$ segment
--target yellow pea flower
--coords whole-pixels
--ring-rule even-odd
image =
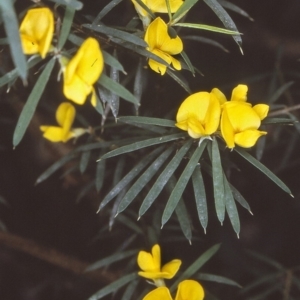
[[[63,91],[66,98],[75,102],[76,103],[81,105],[85,103],[87,96],[92,93],[91,101],[93,106],[96,106],[96,96],[93,84],[97,81],[101,74],[103,69],[104,62],[103,57],[98,41],[95,39],[90,37],[85,40],[80,47],[75,55],[63,68],[64,80]],[[63,59],[60,63],[64,64]]]
[[[269,106],[265,104],[260,104],[253,106],[249,103],[247,103],[247,95],[248,87],[245,85],[239,85],[233,89],[231,101],[228,101],[223,104],[223,108],[220,125],[221,129],[221,133],[226,143],[228,148],[232,148],[236,145],[246,148],[254,146],[260,136],[268,134],[267,132],[258,130],[261,124],[261,122],[267,115],[269,110]]]
[[[172,39],[169,35],[167,25],[159,16],[150,24],[146,31],[144,41],[150,46],[146,49],[158,56],[170,65],[171,63],[176,70],[181,70],[181,66],[180,62],[171,56],[181,53],[183,49],[183,45],[182,41],[178,36]],[[149,65],[151,69],[160,74],[164,75],[166,71],[166,66],[154,60],[149,59]]]
[[[181,260],[175,259],[169,262],[161,267],[161,257],[160,246],[157,244],[152,247],[152,253],[146,252],[141,250],[138,255],[137,262],[142,271],[138,272],[139,275],[145,278],[156,280],[165,278],[166,279],[170,279],[174,277],[178,270],[181,264]]]
[[[54,19],[52,11],[48,8],[44,7],[45,8],[36,8],[28,10],[20,26],[20,36],[23,50],[24,54],[34,54],[39,53],[43,59],[46,55],[50,48],[54,30]]]
[[[213,89],[211,93],[205,92],[201,92],[195,93],[186,98],[183,102],[179,108],[176,118],[177,123],[175,125],[182,130],[187,131],[190,136],[195,139],[211,135],[218,129],[220,120],[222,99],[220,99],[219,92],[221,92],[217,89]]]
[[[178,286],[177,294],[176,295],[175,300],[203,300],[204,298],[204,290],[202,286],[196,281],[192,280],[183,280]],[[173,300],[173,299],[168,288],[166,287],[159,287],[154,290],[148,293],[143,299],[144,300]]]
[[[60,104],[56,112],[56,119],[59,126],[40,126],[40,131],[44,132],[43,136],[52,142],[67,142],[69,139],[77,137],[85,133],[85,130],[81,128],[76,128],[78,129],[71,130],[72,124],[73,124],[76,112],[74,106],[67,102],[65,102]]]
[[[167,5],[165,0],[140,0],[154,13],[156,12],[161,13],[168,13]],[[175,13],[183,3],[183,0],[169,0],[170,5],[171,13]],[[148,16],[148,13],[134,0],[132,0],[133,4],[134,4],[135,8],[139,15],[144,16],[142,17]]]

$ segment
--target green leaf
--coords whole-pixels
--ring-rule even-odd
[[[99,80],[98,81],[99,84],[105,88],[106,88],[115,94],[126,100],[135,104],[138,105],[137,99],[134,96],[134,95],[125,88],[122,85],[115,81],[110,78],[103,73],[102,74]]]
[[[130,124],[141,123],[139,124],[153,125],[167,127],[176,127],[175,125],[175,121],[173,120],[164,119],[147,117],[135,116],[125,116],[117,118],[117,121],[119,121]]]
[[[162,228],[167,221],[168,221],[175,209],[184,191],[189,180],[193,173],[206,146],[207,142],[205,139],[195,150],[193,154],[181,175],[176,185],[169,198],[166,206],[163,213],[162,218]]]
[[[213,185],[215,204],[215,205],[217,216],[222,225],[223,222],[225,217],[225,206],[224,191],[225,193],[223,178],[223,172],[220,155],[218,145],[216,138],[213,138],[212,144],[211,157],[212,167]]]
[[[269,117],[267,118],[262,121],[262,125],[274,124],[291,125],[295,125],[293,124],[298,123],[298,121],[293,120],[289,118],[275,118]]]
[[[195,70],[189,58],[185,52],[183,50],[180,54],[184,60],[188,67],[188,68],[193,75],[195,75]]]
[[[14,132],[13,139],[13,146],[15,147],[19,144],[22,139],[31,120],[36,109],[38,103],[48,81],[53,68],[55,62],[55,58],[52,58],[48,63],[42,72],[30,94],[24,106],[19,118]]]
[[[112,92],[113,93],[110,93],[108,100],[109,101],[108,103],[111,109],[112,113],[115,118],[117,118],[119,110],[119,108],[120,100],[118,95]],[[110,69],[110,79],[116,83],[119,84],[119,72],[116,68],[112,67]],[[114,56],[117,60],[117,54],[115,49],[114,52]],[[137,102],[136,98],[135,101]]]
[[[205,187],[200,167],[197,166],[194,171],[192,176],[192,180],[197,209],[200,222],[203,228],[206,234],[206,230],[208,222],[208,214],[206,196]]]
[[[190,217],[187,210],[186,206],[182,198],[181,198],[176,207],[175,210],[176,215],[180,225],[180,227],[185,237],[186,237],[190,244],[191,244],[192,234],[191,224]]]
[[[180,86],[184,88],[184,90],[188,92],[190,94],[192,93],[188,83],[179,73],[180,72],[176,72],[176,73],[169,69],[166,70],[166,71],[169,76],[177,82]]]
[[[139,104],[139,105],[135,105],[136,114],[138,114],[139,106],[141,102],[142,96],[144,91],[147,84],[147,74],[145,69],[144,68],[144,58],[143,60],[140,56],[139,60],[135,74],[133,90],[133,93]]]
[[[192,144],[192,139],[189,139],[180,149],[175,155],[157,179],[143,201],[139,211],[139,218],[148,210],[160,193],[166,184],[174,173],[177,168],[185,155],[190,148]]]
[[[152,163],[132,186],[127,192],[121,201],[119,205],[117,210],[117,214],[118,214],[126,209],[127,207],[134,199],[138,194],[146,185],[158,171],[162,165],[168,158],[174,150],[174,147],[170,146],[155,159]]]
[[[85,270],[85,272],[88,272],[93,271],[106,266],[109,266],[114,263],[129,257],[137,254],[137,250],[130,250],[126,251],[122,251],[109,256],[97,261],[94,263],[88,266]]]
[[[217,0],[204,0],[205,3],[211,8],[221,21],[224,25],[226,29],[228,29],[232,31],[238,32],[237,28],[235,24],[231,18],[225,10],[219,3]],[[238,45],[242,54],[242,40],[240,36],[241,35],[232,35],[233,38]]]
[[[220,283],[228,285],[235,286],[241,288],[242,288],[242,286],[236,282],[228,278],[222,276],[211,274],[205,273],[201,273],[196,275],[196,278],[200,280],[209,281]]]
[[[140,0],[136,0],[137,3],[150,15],[152,19],[155,19],[156,17],[155,15],[149,8],[145,3]]]
[[[291,195],[293,198],[293,196],[290,189],[286,186],[286,184],[281,181],[278,177],[265,166],[257,160],[247,152],[243,149],[239,147],[235,147],[234,150],[245,159],[258,169],[268,177],[284,191]]]
[[[270,97],[269,102],[271,104],[277,101],[283,93],[285,93],[294,83],[295,82],[292,81],[288,82],[283,85],[278,89],[277,89],[275,93]]]
[[[102,51],[102,52],[105,64],[109,65],[109,66],[126,74],[126,73],[123,67],[119,61],[113,56],[107,52],[103,50]]]
[[[17,72],[22,79],[26,81],[27,75],[27,66],[25,56],[22,49],[19,31],[19,27],[17,17],[14,9],[12,0],[1,0],[0,5],[1,15],[4,22],[4,26],[5,30],[7,36],[12,57],[13,62],[16,67]]]
[[[122,300],[132,300],[133,298],[133,294],[136,292],[138,283],[139,283],[139,280],[135,280],[133,281],[129,284],[125,290],[121,299]]]
[[[48,0],[54,2],[58,4],[66,5],[67,7],[71,7],[75,9],[76,10],[81,10],[83,7],[83,3],[79,1],[75,0]]]
[[[284,266],[273,259],[269,258],[269,257],[256,252],[251,250],[246,250],[246,253],[251,256],[260,261],[273,268],[274,268],[279,271],[284,271]]]
[[[135,151],[143,148],[160,144],[165,143],[182,138],[186,136],[186,133],[175,133],[177,134],[173,134],[160,137],[153,138],[136,142],[132,144],[120,147],[107,153],[103,156],[99,160],[105,159],[116,156],[122,154]]]
[[[137,272],[135,272],[124,276],[108,285],[101,289],[93,295],[92,296],[87,299],[89,300],[97,300],[102,298],[107,295],[115,292],[119,289],[125,285],[138,278]]]
[[[178,23],[172,26],[177,26],[191,28],[205,30],[220,33],[232,35],[239,35],[241,34],[237,31],[230,30],[218,27],[203,24],[185,23]]]
[[[99,192],[101,189],[103,185],[105,174],[106,164],[106,160],[102,160],[98,162],[96,168],[96,179],[95,183],[97,192]]]
[[[216,41],[212,39],[199,36],[192,35],[188,35],[183,37],[184,40],[192,40],[200,42],[217,47],[224,51],[224,52],[229,53],[229,52],[223,45]]]
[[[235,12],[247,18],[252,21],[254,21],[254,19],[245,11],[236,5],[228,1],[222,0],[218,0],[218,1],[223,7]]]
[[[91,154],[91,151],[86,151],[82,153],[81,156],[79,165],[79,169],[82,175],[85,172],[89,162]]]
[[[95,186],[95,180],[91,180],[93,181],[89,182],[82,187],[80,191],[77,195],[75,202],[78,204],[82,198],[86,196],[91,189]]]
[[[71,6],[66,6],[66,9],[62,25],[59,37],[58,44],[58,49],[62,49],[64,46],[66,41],[67,41],[72,25],[75,13],[75,8]]]
[[[123,0],[114,0],[110,2],[98,13],[98,14],[94,20],[92,24],[95,25],[97,25],[101,19],[117,5]]]
[[[76,154],[74,152],[70,152],[57,161],[42,173],[37,179],[35,185],[36,185],[44,181],[45,180],[54,173],[60,168],[68,162],[74,158],[75,158]]]
[[[237,209],[232,192],[230,186],[224,173],[223,171],[224,190],[225,194],[224,198],[225,202],[226,210],[232,225],[232,226],[238,237],[239,239],[240,226],[240,222],[238,213]]]
[[[155,158],[162,149],[163,148],[159,147],[154,150],[148,155],[144,158],[136,165],[133,168],[122,180],[117,183],[114,187],[105,197],[100,204],[98,211],[99,211],[116,196],[137,176],[138,176],[141,171]]]
[[[130,43],[134,45],[140,46],[145,48],[148,47],[147,43],[142,39],[135,35],[126,32],[121,30],[116,29],[103,25],[84,24],[81,26],[104,34],[106,34],[105,35],[114,37]]]
[[[172,291],[174,291],[182,280],[189,279],[206,263],[219,249],[220,248],[220,244],[216,244],[203,253],[203,254],[186,269],[173,284],[170,289]]]
[[[230,188],[234,198],[239,204],[245,208],[252,214],[251,208],[250,207],[248,203],[245,199],[240,193],[234,186],[230,184]]]
[[[185,0],[184,2],[174,14],[173,14],[171,22],[170,20],[170,25],[172,25],[174,24],[184,16],[198,1],[199,0]]]

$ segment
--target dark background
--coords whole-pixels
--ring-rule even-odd
[[[0,289],[1,299],[35,300],[86,299],[102,286],[118,276],[119,270],[108,270],[107,276],[91,277],[85,274],[79,274],[85,266],[110,253],[114,242],[91,242],[108,220],[95,213],[100,200],[93,192],[79,203],[74,203],[80,188],[89,178],[76,174],[60,179],[61,171],[39,185],[35,186],[36,179],[46,168],[72,149],[72,143],[65,145],[50,144],[41,137],[38,127],[46,117],[43,109],[39,110],[18,149],[12,150],[12,136],[19,113],[30,89],[18,82],[8,94],[3,88],[0,92],[0,148],[0,193],[9,205],[0,205],[0,218],[9,231],[0,236]],[[254,216],[240,207],[241,229],[240,240],[236,237],[227,219],[222,228],[211,211],[207,235],[203,234],[199,225],[195,224],[195,240],[192,247],[185,241],[178,244],[175,249],[169,249],[166,256],[179,257],[185,262],[185,267],[214,243],[222,243],[222,248],[204,271],[229,277],[245,286],[256,277],[269,271],[265,265],[252,258],[245,252],[248,248],[280,263],[288,270],[299,265],[300,240],[299,229],[300,224],[299,133],[295,128],[285,128],[279,131],[275,128],[270,127],[262,162],[275,172],[291,189],[295,197],[291,197],[282,191],[266,177],[237,157],[231,156],[242,172],[234,170],[231,175],[231,179],[249,202]],[[267,103],[273,91],[289,81],[295,82],[290,89],[280,97],[276,104],[292,107],[300,103],[300,33],[299,28],[300,4],[298,0],[278,1],[271,0],[257,1],[236,0],[232,2],[244,9],[253,18],[253,22],[233,12],[229,12],[243,36],[243,56],[230,36],[200,32],[201,36],[212,38],[221,43],[230,53],[225,52],[212,46],[192,41],[184,41],[185,50],[193,63],[204,75],[194,77],[186,71],[182,71],[189,82],[193,92],[218,87],[229,97],[233,87],[240,83],[249,84],[249,100],[253,103]],[[167,76],[162,77],[149,71],[147,88],[142,106],[142,113],[158,117],[171,113],[169,107],[175,110],[186,96],[186,92]],[[134,10],[130,1],[125,0],[103,20],[107,24],[125,25],[134,14]],[[200,1],[190,15],[190,21],[219,26],[223,25],[205,4]],[[238,289],[220,284],[206,285],[220,299],[252,299],[247,296],[238,295]],[[83,12],[78,12],[77,22],[81,22],[81,13],[95,16],[108,1],[85,1]],[[43,101],[61,102],[60,90],[50,89],[44,94]],[[9,54],[5,48],[0,53],[1,73],[10,70]],[[16,7],[19,13],[32,3],[28,1],[16,1]],[[271,299],[293,299],[278,292]],[[290,292],[294,299],[300,298],[296,288]],[[70,259],[70,265],[78,267],[77,271],[63,264]],[[286,277],[278,278],[278,284],[286,284]],[[124,61],[125,69],[130,70],[131,64]],[[292,112],[297,118],[300,113],[296,110]],[[121,52],[120,61],[127,54]],[[55,77],[52,84],[57,85]],[[128,107],[124,105],[124,114]]]

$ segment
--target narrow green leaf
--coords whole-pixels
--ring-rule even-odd
[[[185,52],[183,50],[180,54],[184,60],[188,67],[190,71],[193,75],[195,74],[195,70],[189,58]]]
[[[276,91],[270,98],[269,101],[270,104],[274,103],[279,99],[281,95],[287,91],[294,83],[295,82],[292,81],[288,82],[283,85],[278,89]]]
[[[165,0],[166,6],[167,6],[167,10],[169,18],[169,21],[171,21],[172,17],[171,9],[170,4],[170,0]]]
[[[138,105],[137,99],[134,97],[135,96],[120,84],[110,78],[103,73],[102,74],[99,80],[98,81],[99,84],[105,88],[106,88],[115,94],[126,100],[135,104]]]
[[[137,254],[137,250],[130,250],[126,251],[122,251],[109,256],[97,261],[94,263],[88,266],[85,270],[85,272],[88,272],[93,271],[106,266],[109,266],[114,263],[129,257]]]
[[[149,14],[152,19],[155,19],[156,17],[155,15],[148,7],[144,2],[140,0],[136,0],[137,3]]]
[[[208,214],[206,196],[205,187],[200,167],[197,166],[194,171],[192,175],[192,180],[197,209],[200,222],[203,228],[206,234],[206,230],[208,222]]]
[[[66,41],[67,41],[72,25],[75,13],[75,8],[71,6],[66,6],[65,14],[64,17],[60,33],[58,43],[58,49],[62,49],[64,46]]]
[[[298,123],[298,121],[293,120],[289,118],[275,118],[269,117],[267,118],[262,121],[262,125],[274,124],[291,125],[295,125],[293,124]]]
[[[175,209],[184,191],[189,180],[193,173],[206,146],[207,142],[205,139],[195,150],[193,154],[181,175],[174,189],[169,198],[166,206],[163,213],[162,218],[162,228],[167,221],[168,221]]]
[[[103,50],[102,51],[102,52],[105,64],[109,65],[109,66],[126,74],[126,73],[123,67],[119,61],[113,56],[107,52]]]
[[[18,120],[14,133],[13,138],[13,146],[15,147],[19,144],[22,139],[31,120],[36,109],[38,103],[48,81],[52,70],[54,66],[55,60],[53,57],[48,63],[42,72],[30,94],[26,102]]]
[[[107,153],[103,156],[99,160],[105,159],[116,156],[122,154],[135,151],[143,148],[160,144],[165,143],[185,137],[187,135],[184,133],[175,133],[177,134],[173,134],[160,137],[153,138],[136,142],[132,144],[120,147]]]
[[[12,57],[15,66],[18,73],[23,80],[26,80],[27,76],[27,66],[25,56],[22,49],[19,31],[19,27],[17,17],[14,9],[12,0],[0,0],[0,9],[3,22],[4,20],[4,25],[5,31],[7,36]]]
[[[249,255],[271,267],[274,268],[279,271],[284,271],[285,267],[281,264],[267,256],[251,250],[246,250],[246,253]]]
[[[184,2],[179,8],[173,15],[172,18],[172,22],[171,20],[170,25],[172,25],[174,24],[184,16],[198,1],[199,0],[185,0]]]
[[[181,198],[176,207],[175,210],[176,215],[180,225],[180,227],[184,235],[187,239],[191,245],[192,234],[191,223],[190,217],[187,210],[186,206],[182,198]]]
[[[160,126],[167,127],[175,127],[175,121],[173,120],[164,119],[147,117],[135,116],[123,116],[116,119],[119,121],[130,124],[138,123],[143,124]]]
[[[139,226],[136,221],[134,222],[128,217],[124,214],[120,214],[116,219],[117,221],[121,223],[125,226],[127,227],[132,231],[139,235],[144,235],[144,234],[143,230]]]
[[[105,174],[106,160],[102,160],[98,162],[96,168],[96,181],[95,183],[97,192],[99,192],[101,189],[103,185]]]
[[[114,0],[110,2],[98,13],[98,14],[94,20],[92,24],[95,25],[97,25],[101,19],[117,5],[123,0]]]
[[[212,165],[213,185],[214,193],[215,205],[217,216],[222,225],[223,222],[225,217],[225,208],[224,191],[223,172],[220,155],[218,145],[216,138],[213,138],[212,145],[211,157]]]
[[[228,29],[232,31],[238,32],[237,28],[235,24],[231,18],[225,10],[219,3],[217,0],[204,0],[204,1],[214,12],[224,25],[226,29]],[[240,36],[241,35],[232,35],[233,38],[238,45],[242,54],[242,40]]]
[[[112,92],[110,95],[109,100],[109,105],[111,109],[112,113],[115,118],[117,118],[119,110],[119,106],[120,100],[118,95]],[[119,84],[119,72],[116,68],[112,67],[110,69],[110,79],[116,83]],[[114,51],[114,56],[116,60],[117,58],[117,54],[115,49]],[[137,101],[136,98],[135,101]]]
[[[147,43],[142,39],[137,36],[118,29],[113,28],[103,25],[102,25],[83,24],[82,27],[83,27],[105,34],[105,35],[115,37],[135,45],[140,46],[145,48],[148,47]]]
[[[93,181],[89,182],[82,187],[76,198],[75,202],[78,204],[82,198],[86,196],[91,189],[95,186],[95,180],[91,180]]]
[[[133,299],[133,295],[137,289],[137,286],[139,282],[139,280],[135,280],[131,282],[126,288],[121,299],[122,300],[131,300]],[[138,297],[137,299],[139,299]]]
[[[140,56],[139,60],[135,74],[134,82],[133,93],[139,105],[135,105],[136,114],[138,114],[139,106],[141,102],[142,96],[142,95],[147,84],[147,74],[144,68],[144,58],[143,60]]]
[[[54,2],[58,4],[66,5],[67,7],[71,7],[75,9],[76,10],[81,10],[83,6],[83,3],[79,1],[75,0],[48,0]]]
[[[239,35],[241,34],[237,31],[230,30],[218,27],[203,24],[185,23],[178,23],[172,26],[177,26],[191,28],[205,30],[220,33],[232,35]]]
[[[102,298],[107,295],[117,291],[119,289],[125,285],[136,279],[138,276],[137,272],[135,272],[124,276],[108,285],[101,289],[93,295],[87,299],[90,300],[97,300]]]
[[[163,148],[159,147],[154,150],[148,155],[144,158],[136,165],[133,168],[122,180],[117,183],[114,187],[105,197],[100,204],[98,211],[99,211],[116,196],[137,176],[138,176],[141,171],[155,158],[162,149]]]
[[[173,284],[170,289],[172,291],[174,291],[182,280],[189,279],[206,263],[219,249],[220,248],[220,244],[216,244],[207,250],[186,269]]]
[[[223,174],[224,187],[225,197],[224,197],[226,209],[228,215],[231,222],[232,226],[238,237],[239,239],[240,226],[240,222],[238,213],[235,201],[229,184],[224,172],[222,172]]]
[[[228,285],[235,286],[241,288],[242,288],[242,286],[236,282],[228,278],[222,276],[211,274],[205,273],[201,273],[196,275],[196,278],[200,280],[209,281],[215,282]]]
[[[187,81],[178,73],[180,72],[176,72],[176,73],[169,69],[167,69],[167,74],[173,79],[182,87],[183,87],[185,91],[186,91],[190,94],[192,93]]]
[[[245,11],[236,5],[228,1],[222,0],[218,0],[218,1],[223,7],[235,12],[239,14],[244,17],[248,18],[249,20],[254,21],[254,19]]]
[[[118,214],[126,209],[127,207],[134,199],[138,194],[147,184],[158,171],[162,165],[168,158],[174,150],[174,147],[170,146],[155,159],[152,163],[139,178],[132,186],[127,192],[119,204],[117,211],[117,215]]]
[[[183,37],[184,40],[192,40],[200,42],[217,47],[224,51],[224,52],[229,53],[229,52],[223,45],[216,41],[212,39],[199,36],[192,35],[188,35]]]
[[[79,169],[82,175],[85,172],[89,162],[91,154],[91,151],[86,151],[82,153],[81,156],[79,165]]]
[[[158,196],[177,168],[185,155],[190,148],[192,144],[192,138],[185,143],[175,155],[157,179],[143,201],[139,211],[139,218],[148,210]]]
[[[37,179],[35,185],[39,184],[45,180],[54,173],[60,168],[68,162],[74,158],[75,158],[76,154],[72,152],[71,152],[64,156],[53,164],[40,175]]]
[[[243,149],[239,147],[235,147],[234,150],[240,155],[253,165],[268,177],[283,190],[292,196],[293,196],[290,189],[272,172],[265,166],[257,160],[247,152]]]
[[[0,45],[8,45],[9,43],[8,38],[0,38]]]
[[[239,204],[245,208],[252,214],[252,212],[249,204],[248,203],[238,190],[231,184],[230,183],[230,188],[232,192],[234,198]]]

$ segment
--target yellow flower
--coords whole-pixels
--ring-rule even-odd
[[[182,130],[187,131],[190,136],[195,139],[211,135],[218,129],[220,120],[221,108],[221,104],[222,102],[219,96],[219,89],[213,89],[211,93],[205,92],[201,92],[195,93],[186,98],[183,102],[179,108],[176,118],[177,122],[175,125]]]
[[[231,101],[228,101],[223,104],[223,109],[220,126],[221,128],[221,133],[226,143],[228,148],[234,148],[235,144],[245,148],[253,147],[260,136],[268,134],[267,132],[258,130],[261,124],[261,122],[267,115],[269,110],[269,106],[265,104],[260,104],[253,106],[249,103],[247,103],[247,95],[248,87],[245,85],[239,85],[233,90],[232,94]]]
[[[183,49],[183,44],[181,40],[178,36],[172,39],[169,35],[167,25],[162,19],[158,17],[151,23],[147,29],[144,40],[145,40],[149,47],[146,49],[163,59],[168,65],[172,64],[176,70],[181,70],[181,65],[179,61],[171,56],[181,53]],[[166,71],[166,66],[152,59],[149,59],[149,65],[151,69],[160,74],[164,75]]]
[[[192,280],[183,280],[178,286],[177,294],[176,295],[175,300],[200,300],[204,299],[204,290],[202,286],[196,281]],[[166,287],[159,287],[154,290],[148,293],[143,299],[144,300],[173,300],[170,293],[169,289]]]
[[[167,5],[165,0],[140,0],[153,12],[164,13],[168,13]],[[171,13],[175,13],[183,3],[183,0],[169,0],[170,5]],[[148,13],[134,0],[132,0],[133,3],[137,12],[142,16],[148,16]]]
[[[143,271],[138,272],[139,275],[145,278],[156,280],[157,279],[170,279],[174,277],[178,270],[181,264],[181,260],[177,259],[173,260],[161,267],[161,259],[160,246],[157,244],[152,247],[152,254],[144,251],[140,251],[138,255],[137,261],[139,266]]]
[[[46,55],[50,48],[54,30],[54,19],[52,11],[48,8],[44,7],[45,8],[37,8],[28,10],[20,26],[20,36],[23,50],[24,54],[34,54],[39,53],[43,59]]]
[[[64,77],[64,81],[63,92],[67,99],[71,100],[80,105],[84,104],[88,95],[92,93],[91,101],[93,106],[96,106],[96,96],[93,84],[97,81],[100,76],[102,72],[104,63],[102,53],[99,44],[97,40],[93,38],[87,38],[80,47],[75,55],[67,64],[63,69]]]
[[[70,131],[75,117],[76,111],[73,105],[67,102],[63,102],[65,103],[60,104],[56,112],[56,119],[59,126],[40,126],[40,131],[44,132],[43,136],[52,142],[66,142],[72,138],[77,137],[85,132],[85,130],[80,128]]]

